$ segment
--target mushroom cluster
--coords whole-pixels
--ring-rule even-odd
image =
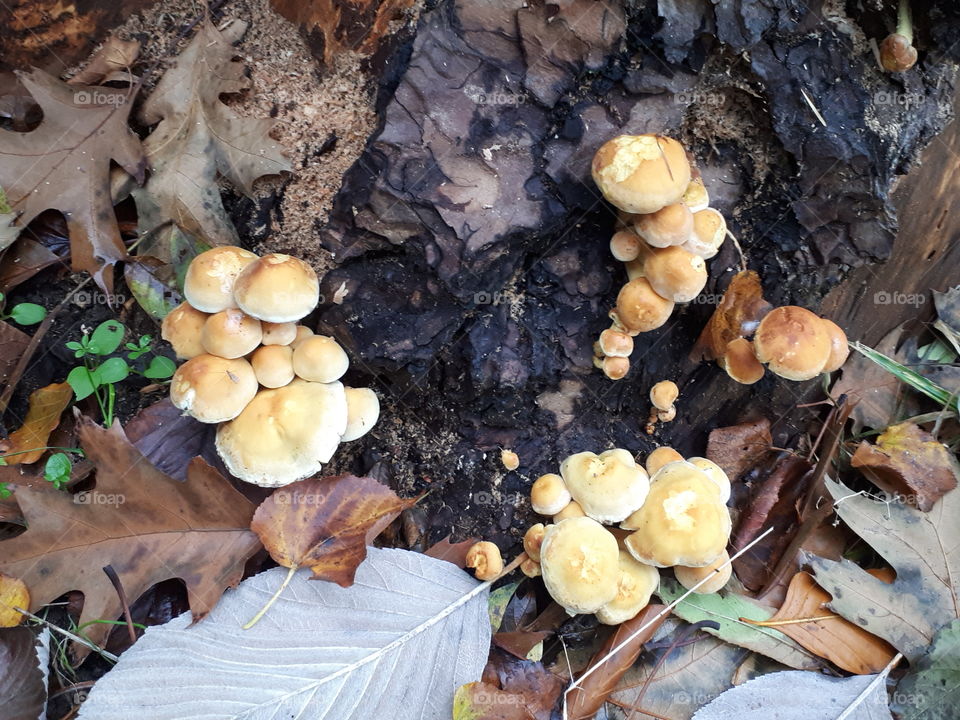
[[[522,544],[529,559],[520,566],[528,577],[542,576],[550,596],[571,614],[594,613],[602,624],[619,624],[633,617],[647,605],[659,586],[659,568],[673,568],[678,581],[689,590],[706,577],[710,579],[695,590],[699,593],[717,592],[732,576],[726,547],[731,529],[731,519],[726,503],[730,496],[730,481],[721,468],[706,458],[694,457],[685,459],[672,448],[659,448],[648,456],[645,466],[640,466],[629,451],[617,448],[600,453],[580,452],[562,461],[559,474],[545,474],[535,481],[530,492],[534,511],[552,517],[552,524],[537,523],[527,530]]]
[[[676,303],[688,303],[699,295],[708,280],[706,261],[718,253],[727,233],[726,223],[721,213],[709,206],[709,196],[701,177],[681,144],[672,138],[649,134],[635,136],[623,135],[606,142],[595,154],[592,165],[593,179],[606,199],[620,210],[619,227],[610,242],[611,252],[616,259],[625,263],[628,279],[618,295],[616,307],[610,314],[612,326],[602,332],[594,348],[594,363],[612,380],[622,379],[629,370],[634,336],[654,330],[668,322]]]
[[[201,422],[219,424],[215,441],[218,453],[231,473],[242,480],[266,487],[282,486],[315,474],[331,457],[341,442],[358,439],[371,429],[379,417],[379,401],[372,389],[344,387],[339,380],[349,368],[349,356],[333,338],[314,334],[308,327],[296,324],[315,308],[319,299],[319,280],[311,267],[298,258],[282,254],[257,255],[240,247],[220,246],[199,254],[190,264],[184,280],[184,302],[164,317],[162,335],[183,362],[172,378],[169,397],[175,406]]]

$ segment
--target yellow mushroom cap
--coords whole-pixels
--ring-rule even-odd
[[[579,517],[587,517],[580,504],[572,500],[558,512],[553,514],[552,518],[555,524],[556,523],[568,518]]]
[[[465,559],[466,567],[473,568],[475,577],[482,581],[492,580],[502,572],[504,566],[501,553],[497,545],[488,541],[481,541],[473,544],[469,549]]]
[[[601,366],[604,373],[607,378],[613,380],[618,380],[624,378],[629,371],[630,366],[629,359],[625,357],[604,357],[601,362]]]
[[[540,559],[540,552],[545,532],[545,527],[543,523],[537,523],[529,528],[526,532],[523,539],[523,544],[524,550],[531,560],[539,563]]]
[[[519,467],[520,461],[519,457],[516,452],[508,449],[501,449],[501,462],[505,469],[509,471],[514,471]]]
[[[597,455],[591,452],[581,452],[568,457],[560,464],[561,475],[572,497],[580,506],[586,515],[601,523],[613,523],[622,521],[642,506],[649,490],[649,481],[645,471],[635,463],[627,450],[611,450]]]
[[[826,364],[821,372],[833,372],[840,369],[846,361],[850,350],[845,332],[840,327],[830,320],[823,318],[821,320],[830,338],[831,350]]]
[[[638,235],[650,246],[660,248],[683,244],[690,240],[694,230],[694,215],[684,203],[676,202],[653,213],[635,216],[634,226]]]
[[[294,342],[298,336],[298,327],[294,322],[274,323],[265,321],[261,323],[262,329],[262,345],[289,345]]]
[[[288,255],[275,253],[265,255],[247,266],[237,278],[234,288],[234,297],[238,306],[248,314],[261,320],[277,323],[297,321],[311,312],[319,302],[319,282],[315,271],[304,261]]]
[[[314,332],[309,328],[303,325],[296,325],[296,333],[295,337],[290,344],[294,350],[301,343],[308,338],[314,336]]]
[[[533,510],[539,514],[552,516],[564,509],[571,500],[571,495],[560,475],[549,473],[540,476],[532,485],[530,496]]]
[[[184,281],[184,297],[193,307],[203,312],[214,313],[237,307],[233,294],[236,280],[240,273],[251,263],[258,258],[254,253],[235,246],[219,246],[197,255],[188,267]]]
[[[683,195],[682,202],[687,205],[691,212],[695,213],[709,206],[709,195],[701,176],[697,176],[692,178]]]
[[[648,255],[644,258],[644,274],[654,291],[660,296],[675,302],[688,302],[697,297],[706,285],[708,275],[704,259],[679,246],[672,246],[664,248],[651,248]]]
[[[251,356],[250,361],[257,378],[259,384],[267,388],[275,388],[282,387],[290,383],[295,377],[292,360],[293,351],[286,345],[266,345],[256,349]]]
[[[758,360],[767,365],[772,372],[786,379],[800,381],[814,378],[822,371],[830,357],[832,345],[830,333],[820,317],[808,310],[795,306],[774,307],[761,321],[754,336],[754,349]]]
[[[599,622],[609,625],[618,625],[631,619],[649,604],[651,595],[659,588],[660,576],[657,568],[637,561],[627,552],[620,549],[618,559],[619,574],[617,584],[617,595],[595,613]]]
[[[358,439],[366,434],[378,421],[380,413],[379,397],[371,388],[356,388],[346,387],[345,390],[348,412],[346,429],[341,440],[347,442]]]
[[[641,241],[639,237],[631,230],[625,230],[615,233],[610,242],[610,252],[617,261],[626,262],[636,259],[640,251]]]
[[[703,457],[694,456],[686,459],[686,461],[704,472],[710,480],[716,484],[720,491],[720,500],[725,503],[729,500],[731,492],[731,484],[729,478],[720,466],[708,459]]]
[[[649,395],[650,401],[656,409],[665,411],[670,409],[674,404],[678,398],[679,392],[678,386],[672,381],[668,380],[664,380],[656,383],[651,389]]]
[[[731,529],[730,515],[720,496],[720,489],[703,471],[687,462],[674,462],[663,467],[651,479],[650,490],[644,505],[620,526],[626,529],[636,530],[624,540],[627,549],[638,561],[661,567],[680,565],[699,567],[713,562],[725,549]]]
[[[604,355],[610,357],[629,357],[633,350],[634,344],[632,337],[628,334],[620,331],[614,328],[610,328],[601,332],[599,340],[599,348]]]
[[[648,332],[658,328],[667,322],[674,308],[674,302],[659,295],[655,292],[650,283],[645,277],[638,277],[625,284],[618,294],[616,312],[617,319],[627,332],[634,335],[641,332]]]
[[[201,330],[201,341],[205,352],[225,358],[240,358],[250,353],[260,345],[262,334],[260,321],[247,315],[238,309],[232,308],[210,315]]]
[[[620,209],[630,213],[652,213],[681,199],[690,181],[690,166],[683,146],[675,139],[654,135],[624,135],[613,138],[600,147],[592,160],[592,174],[595,182],[607,200]]]
[[[690,236],[683,245],[684,249],[705,259],[710,259],[717,254],[725,239],[727,230],[725,219],[720,212],[712,208],[706,208],[693,213],[693,228]]]
[[[725,354],[720,358],[720,364],[731,378],[741,384],[752,384],[760,380],[764,375],[765,369],[756,356],[753,344],[745,338],[741,337],[730,341],[727,345]]]
[[[671,462],[681,461],[684,459],[681,454],[671,447],[664,446],[654,449],[648,456],[645,463],[645,469],[649,476],[652,476],[662,467]]]
[[[259,387],[252,367],[245,359],[229,359],[207,354],[201,354],[187,361],[178,368],[171,381],[170,394],[172,403],[187,414],[204,423],[218,423],[236,418],[254,398]]]
[[[691,591],[704,577],[713,576],[694,591],[697,594],[708,594],[717,592],[724,587],[732,576],[732,566],[727,564],[730,558],[725,550],[719,557],[707,566],[699,567],[692,567],[678,566],[673,569],[677,579],[684,588]]]
[[[307,338],[297,344],[293,355],[294,369],[297,376],[310,381],[325,383],[337,380],[344,375],[349,367],[349,359],[345,351],[332,337],[319,335],[315,335]]]
[[[541,569],[545,585],[552,598],[570,614],[595,612],[614,599],[618,590],[619,566],[619,550],[615,537],[599,523],[587,517],[566,519],[546,528],[540,554]]]
[[[216,438],[216,447],[228,470],[237,478],[266,487],[279,487],[316,474],[331,457],[339,444],[347,423],[347,403],[343,386],[338,382],[326,384],[296,379],[282,388],[262,390],[235,419],[220,425]]]
[[[542,573],[540,563],[529,558],[520,563],[520,570],[526,577],[533,578],[541,576]]]
[[[201,337],[202,328],[209,315],[194,308],[188,302],[183,302],[164,317],[161,327],[161,337],[170,343],[177,357],[181,359],[189,359],[204,353]]]

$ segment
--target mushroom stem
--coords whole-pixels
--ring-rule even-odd
[[[525,560],[529,559],[527,552],[521,552],[517,557],[504,567],[502,571],[494,578],[486,582],[486,584],[491,585],[512,572],[520,566]]]
[[[247,630],[253,627],[260,620],[279,597],[282,592],[290,582],[298,568],[296,565],[289,568],[288,573],[283,582],[263,607],[257,613],[252,619],[242,626],[242,629]]]
[[[908,44],[913,45],[913,33],[912,14],[910,4],[910,0],[899,0],[898,9],[897,34],[901,35],[907,39]]]
[[[747,266],[743,250],[736,236],[727,228],[726,234],[731,240],[737,250],[739,257],[741,271],[744,272],[747,270]]]

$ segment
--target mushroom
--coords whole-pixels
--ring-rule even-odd
[[[233,246],[219,246],[206,251],[196,256],[188,267],[184,280],[184,296],[190,305],[203,312],[214,313],[237,307],[233,294],[237,277],[248,265],[257,260],[257,255],[244,249]]]
[[[211,354],[230,359],[243,357],[256,349],[261,344],[262,332],[260,321],[247,315],[238,309],[232,308],[210,315],[201,329],[201,342],[205,351]]]
[[[745,338],[741,337],[733,340],[728,343],[724,354],[718,361],[721,366],[732,379],[739,383],[749,385],[758,382],[764,375],[765,369],[756,356],[753,343]]]
[[[294,349],[307,338],[314,336],[314,332],[308,327],[299,324],[295,326],[296,328],[296,335],[294,339],[290,344],[293,349]]]
[[[682,461],[683,459],[682,455],[674,449],[666,446],[655,448],[648,456],[645,463],[645,469],[649,476],[654,476],[657,471],[665,465],[671,462]]]
[[[618,589],[619,567],[619,549],[615,537],[599,523],[588,517],[566,519],[546,528],[540,554],[541,569],[545,585],[551,597],[571,615],[579,613],[594,613],[616,597]]]
[[[480,580],[487,581],[495,579],[503,570],[504,565],[499,548],[494,543],[487,541],[480,541],[472,545],[468,550],[465,561],[466,567],[473,568],[475,577]]]
[[[600,623],[610,625],[618,625],[634,617],[649,604],[651,595],[659,588],[660,577],[657,569],[649,565],[637,561],[627,552],[620,550],[618,557],[619,574],[617,584],[617,594],[612,600],[596,611],[596,616]]]
[[[691,173],[685,149],[678,141],[667,137],[649,134],[636,136],[624,135],[613,138],[600,147],[592,160],[592,177],[607,200],[620,209],[630,213],[652,213],[681,199],[689,184]]]
[[[165,316],[161,326],[161,337],[171,345],[178,359],[190,359],[205,352],[200,337],[203,326],[209,315],[194,308],[188,302],[183,302]]]
[[[236,418],[219,426],[216,438],[216,447],[228,470],[237,478],[266,487],[279,487],[313,475],[330,459],[340,442],[347,425],[348,410],[344,388],[339,382],[326,384],[296,379],[282,388],[261,390]]]
[[[634,346],[633,339],[629,334],[613,328],[610,328],[601,332],[599,340],[599,349],[604,356],[611,357],[629,357],[633,350]]]
[[[541,576],[542,572],[540,563],[529,558],[527,558],[521,562],[520,567],[521,572],[528,578],[533,578]]]
[[[604,357],[601,362],[602,369],[606,377],[612,380],[618,380],[624,378],[629,371],[630,364],[628,358],[624,357]]]
[[[651,247],[662,248],[683,244],[690,240],[694,230],[694,216],[686,205],[680,202],[676,202],[653,213],[635,216],[634,225],[637,234]],[[642,249],[638,247],[638,256]]]
[[[298,343],[293,351],[293,362],[296,375],[306,380],[322,383],[329,383],[337,380],[345,374],[349,366],[349,359],[345,351],[331,336],[313,335]]]
[[[655,384],[651,389],[649,395],[650,400],[654,408],[657,412],[657,416],[661,421],[666,422],[673,420],[676,414],[675,403],[679,394],[679,390],[677,386],[673,381],[664,380]]]
[[[543,523],[538,523],[528,528],[523,539],[523,547],[529,558],[536,562],[540,562],[540,552],[545,532],[545,527]]]
[[[509,471],[514,471],[519,467],[520,461],[519,457],[516,452],[508,449],[501,449],[501,462],[505,469]]]
[[[706,474],[708,478],[716,484],[720,490],[720,499],[724,504],[729,500],[731,493],[731,484],[729,478],[723,469],[718,465],[709,459],[702,457],[695,456],[687,458],[687,462],[693,465]]]
[[[709,194],[699,173],[696,173],[696,176],[691,178],[682,198],[682,202],[687,205],[691,212],[695,213],[708,207],[709,205]]]
[[[626,262],[636,259],[640,251],[641,240],[633,230],[623,230],[614,234],[610,242],[610,252],[617,261]]]
[[[347,420],[346,429],[341,438],[343,442],[353,441],[365,435],[378,421],[380,413],[380,405],[378,395],[371,388],[360,388],[344,387],[347,405]]]
[[[298,336],[298,326],[292,322],[278,323],[266,322],[262,322],[262,345],[290,345]]]
[[[642,506],[649,490],[649,480],[645,471],[633,461],[633,457],[626,450],[611,450],[597,455],[591,452],[582,452],[567,457],[561,464],[560,473],[572,497],[580,506],[588,517],[602,523],[614,523],[622,521]]]
[[[705,286],[708,278],[705,260],[680,246],[673,246],[662,248],[654,248],[644,245],[637,260],[643,262],[643,272],[654,292],[662,297],[675,302],[689,302],[698,296]]]
[[[621,524],[622,528],[635,531],[625,539],[625,546],[634,558],[641,562],[660,567],[671,567],[677,565],[700,567],[710,564],[724,551],[732,527],[728,510],[722,501],[719,488],[702,470],[687,462],[674,462],[663,467],[651,478],[649,494],[644,505]]]
[[[539,514],[549,516],[557,514],[569,504],[572,498],[561,476],[553,473],[549,473],[540,476],[532,485],[530,496],[533,510]]]
[[[674,302],[657,294],[647,279],[642,276],[631,280],[622,287],[618,295],[616,309],[611,315],[615,323],[630,335],[651,331],[660,327],[667,322],[675,306]]]
[[[810,311],[796,306],[785,306],[772,309],[761,321],[754,336],[753,344],[757,359],[776,374],[790,380],[802,381],[816,377],[825,367],[830,357],[832,344],[830,333],[822,319]]]
[[[292,360],[293,351],[287,345],[265,345],[256,349],[251,356],[250,361],[259,384],[267,388],[278,388],[289,384],[295,377]]]
[[[917,60],[918,54],[916,49],[913,45],[913,28],[910,4],[910,0],[899,0],[898,7],[898,19],[896,31],[885,38],[880,46],[880,60],[883,67],[890,72],[903,72],[913,67]]]
[[[689,238],[682,247],[692,253],[704,259],[710,259],[716,255],[723,243],[726,236],[727,229],[725,220],[720,212],[712,208],[705,208],[693,214],[693,228]]]
[[[822,372],[830,373],[840,369],[846,361],[850,350],[845,332],[837,325],[830,320],[823,318],[821,320],[830,338],[830,353],[826,365],[823,367]]]
[[[319,299],[319,281],[313,269],[304,261],[288,255],[274,253],[263,256],[246,266],[237,277],[233,290],[237,306],[249,315],[258,319],[276,323],[291,322],[301,319],[316,307]]]
[[[552,518],[555,524],[556,523],[568,518],[577,517],[586,517],[586,514],[578,503],[572,500],[558,512],[553,514]]]
[[[725,550],[721,555],[708,565],[701,567],[694,567],[678,566],[673,569],[679,583],[688,590],[692,590],[697,594],[708,594],[717,592],[724,587],[732,576],[732,568],[728,554]],[[696,584],[708,576],[713,577],[694,590]]]
[[[258,384],[253,368],[245,359],[228,359],[208,354],[201,354],[182,364],[173,375],[170,387],[170,397],[173,405],[201,422],[208,423],[217,423],[231,420],[239,415],[257,394]]]

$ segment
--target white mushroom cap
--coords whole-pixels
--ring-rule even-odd
[[[560,475],[549,473],[540,476],[532,485],[530,497],[533,510],[539,514],[552,516],[564,509],[571,501],[571,495]]]
[[[315,271],[304,261],[288,255],[273,253],[264,256],[245,267],[236,280],[234,287],[234,297],[238,306],[248,314],[261,320],[277,323],[298,321],[311,312],[319,302],[319,282]]]
[[[184,295],[187,301],[198,310],[209,313],[213,313],[237,307],[233,295],[236,278],[250,263],[258,259],[254,253],[235,246],[219,246],[197,255],[189,265],[184,280]]]
[[[170,343],[177,357],[181,359],[189,359],[204,353],[201,337],[202,329],[209,315],[194,308],[188,302],[183,302],[165,316],[161,326],[161,337]]]
[[[619,566],[619,549],[615,536],[594,520],[585,517],[567,519],[546,528],[540,551],[541,570],[546,587],[552,598],[570,614],[595,612],[614,599],[618,590]]]
[[[660,575],[655,567],[637,561],[627,552],[621,550],[618,558],[619,574],[616,597],[595,612],[599,622],[609,625],[618,625],[631,619],[649,604],[651,595],[659,589]]]
[[[376,424],[380,414],[380,403],[377,395],[371,388],[356,388],[346,387],[345,390],[348,413],[346,429],[341,440],[346,442],[358,439],[366,434]]]
[[[633,461],[633,457],[626,450],[613,450],[597,455],[591,452],[581,452],[566,458],[561,465],[561,475],[574,500],[578,502],[587,516],[602,523],[613,523],[622,521],[642,506],[649,490],[649,481],[645,471]]]
[[[290,383],[295,377],[293,369],[292,351],[287,345],[265,345],[254,351],[250,360],[259,384],[267,388],[275,388],[282,387]]]
[[[279,487],[316,474],[334,453],[346,428],[348,412],[344,387],[338,382],[326,384],[296,379],[289,384],[277,389],[261,390],[240,415],[232,421],[219,425],[216,440],[216,447],[228,470],[239,479],[266,487]]]
[[[203,326],[201,333],[201,341],[205,352],[225,358],[239,358],[247,355],[259,346],[262,338],[261,322],[245,314],[239,309],[231,308],[209,316]]]
[[[720,466],[708,459],[703,457],[691,457],[686,460],[705,473],[717,485],[720,490],[721,501],[725,503],[729,500],[731,493],[731,484],[727,475]]]
[[[171,381],[170,396],[172,403],[187,414],[204,423],[217,423],[231,420],[240,414],[257,393],[258,385],[253,369],[245,359],[229,359],[207,354],[201,354],[187,361],[178,368]]]
[[[336,381],[344,375],[349,367],[349,359],[345,351],[331,336],[314,335],[304,339],[297,344],[294,351],[293,360],[295,373],[300,377],[306,380],[324,383]]]

